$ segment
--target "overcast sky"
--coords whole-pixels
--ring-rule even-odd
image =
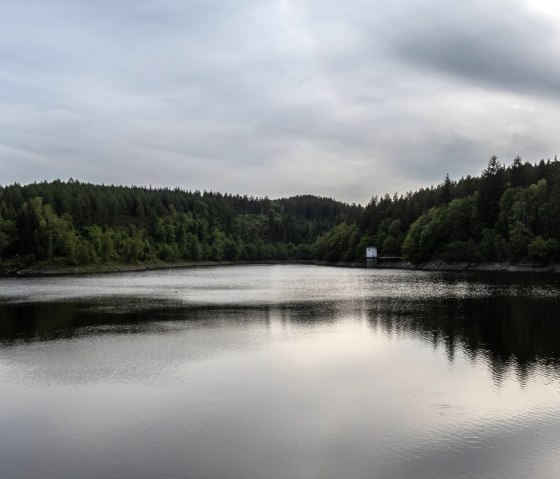
[[[447,171],[453,178],[479,173],[493,154],[508,164],[517,153],[530,162],[560,154],[560,2],[553,0],[391,0],[60,0],[0,0],[0,184],[74,178],[82,181],[167,186],[275,197],[308,193],[331,196],[345,201],[367,203],[372,195],[399,192],[441,182]]]

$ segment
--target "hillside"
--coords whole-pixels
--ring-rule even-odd
[[[168,262],[181,261],[213,261],[307,259],[311,258],[313,244],[319,236],[344,221],[353,222],[360,218],[362,206],[344,204],[333,199],[310,196],[299,196],[274,200],[209,192],[194,192],[172,189],[97,185],[71,180],[36,183],[23,186],[16,184],[0,188],[0,256],[6,260],[15,259],[28,265],[39,261],[75,265],[99,264],[108,262],[131,263],[159,260]]]
[[[543,160],[537,164],[525,163],[518,156],[507,168],[493,156],[480,177],[466,177],[454,182],[448,175],[440,185],[399,196],[374,197],[365,208],[358,221],[346,221],[320,237],[315,245],[314,254],[316,259],[331,261],[353,261],[362,259],[366,245],[377,245],[381,254],[402,254],[404,259],[416,263],[439,259],[449,262],[515,262],[526,260],[544,264],[560,260],[560,162]]]

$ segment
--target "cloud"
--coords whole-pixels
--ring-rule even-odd
[[[557,154],[558,88],[558,28],[551,18],[521,2],[470,2],[458,5],[438,0],[397,0],[390,4],[360,0],[344,2],[308,0],[132,1],[121,2],[44,0],[40,2],[4,2],[0,9],[6,25],[0,32],[0,165],[3,183],[72,177],[94,182],[163,185],[272,196],[312,193],[365,203],[372,195],[404,191],[440,181],[447,171],[453,176],[478,173],[493,153],[506,160],[520,154],[529,161]]]
[[[429,21],[416,23],[408,26],[406,35],[400,36],[395,43],[396,55],[422,69],[426,68],[452,76],[462,81],[501,91],[551,98],[556,101],[560,98],[560,65],[552,60],[560,54],[559,31],[555,25],[531,13],[520,3],[469,2],[469,5],[462,4],[443,12],[423,12],[432,16]],[[421,14],[414,17],[423,20]]]

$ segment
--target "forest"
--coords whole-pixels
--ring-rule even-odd
[[[296,259],[307,260],[312,258],[313,244],[320,235],[331,230],[335,225],[345,222],[353,223],[359,219],[363,208],[357,205],[349,205],[327,198],[300,196],[275,200],[210,192],[188,191],[177,189],[95,185],[69,180],[0,187],[0,258],[28,265],[39,262],[73,265],[111,263],[135,263],[154,260],[169,262],[186,261],[247,261]]]
[[[363,259],[365,245],[377,246],[381,255],[402,255],[404,260],[419,263],[437,259],[449,262],[514,262],[527,261],[538,264],[554,263],[560,259],[560,163],[557,159],[533,163],[524,162],[518,155],[509,166],[503,164],[494,156],[488,162],[487,168],[477,177],[468,176],[454,182],[447,174],[442,184],[397,196],[373,197],[357,221],[343,221],[318,239],[313,250],[315,259],[331,261],[355,261]]]
[[[137,263],[153,260],[169,262],[198,261],[310,260],[328,262],[362,262],[366,245],[376,245],[381,255],[397,255],[408,261],[420,263],[435,259],[451,262],[529,262],[543,264],[560,261],[560,163],[557,159],[530,163],[516,157],[510,165],[504,165],[494,155],[480,176],[453,180],[447,175],[439,185],[400,195],[374,196],[366,206],[344,203],[328,198],[306,195],[274,199],[177,189],[89,184],[74,180],[45,182],[22,185],[16,184],[0,187],[0,259],[29,265],[39,262],[71,265],[113,263]]]

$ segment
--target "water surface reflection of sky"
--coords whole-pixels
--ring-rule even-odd
[[[258,266],[196,269],[102,276],[0,280],[0,428],[0,472],[3,477],[217,477],[269,478],[474,477],[553,478],[560,467],[560,374],[558,366],[560,334],[556,313],[560,288],[554,279],[539,277],[355,270],[301,266]]]

